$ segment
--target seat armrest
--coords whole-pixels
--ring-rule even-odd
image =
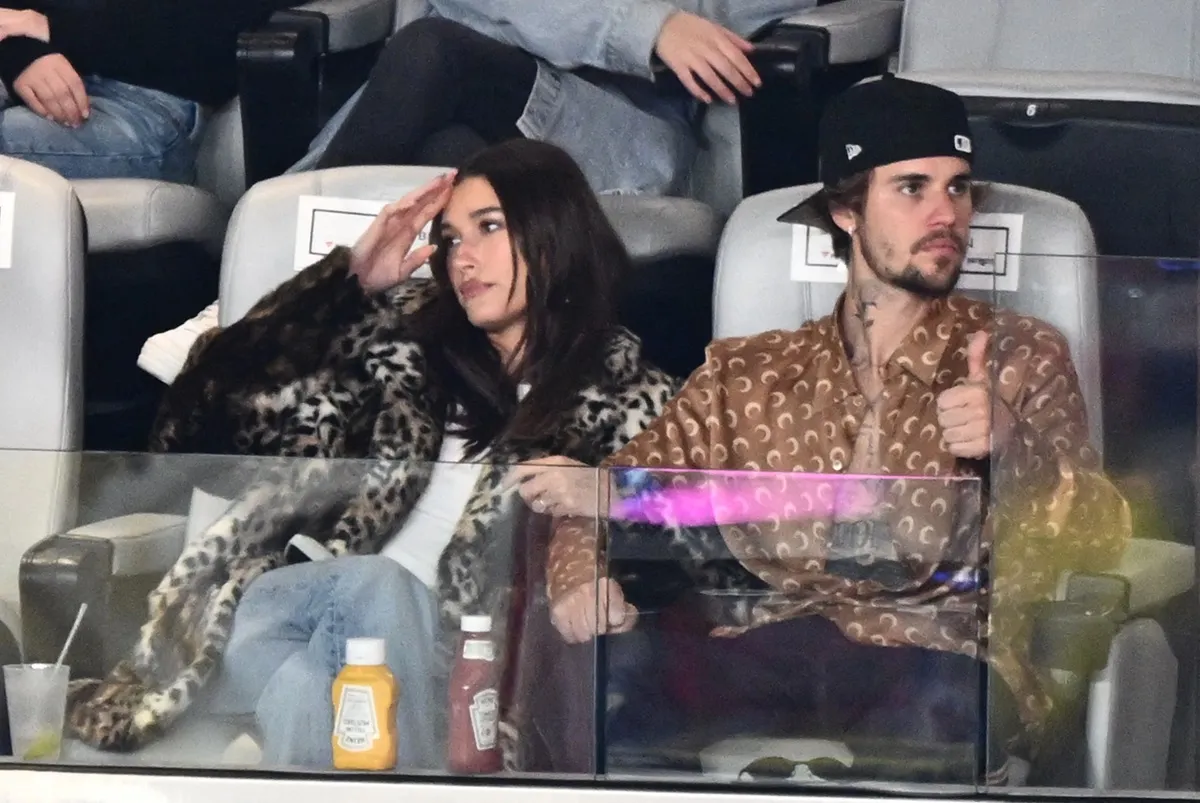
[[[308,3],[275,13],[264,27],[240,34],[238,44],[239,78],[247,186],[282,173],[303,155],[323,124],[365,80],[383,43],[392,32],[394,0],[314,0]]]
[[[390,0],[312,0],[301,5],[275,13],[270,21],[274,24],[292,25],[301,19],[312,19],[319,25],[324,37],[320,44],[322,53],[340,53],[383,41],[392,31],[393,16],[395,4]]]
[[[757,67],[779,74],[802,74],[810,70],[822,70],[830,67],[872,62],[886,59],[898,46],[903,3],[899,0],[841,0],[834,3],[813,7],[777,23],[755,42],[756,47],[755,58]]]
[[[89,253],[106,253],[140,249],[163,243],[185,241],[199,243],[211,255],[219,259],[230,212],[215,196],[195,186],[147,179],[108,179],[75,180],[73,186],[84,210],[87,227]]]
[[[1112,573],[1127,579],[1130,588],[1129,609],[1132,615],[1152,610],[1180,595],[1186,593],[1194,587],[1196,568],[1194,547],[1184,544],[1151,538],[1133,538],[1129,543],[1118,565]]]
[[[66,660],[76,677],[101,677],[132,646],[146,615],[146,597],[181,553],[185,538],[186,517],[145,513],[128,515],[79,527],[36,543],[22,558],[19,577],[22,641],[27,661],[53,661],[64,642],[80,605],[86,602],[89,608]]]

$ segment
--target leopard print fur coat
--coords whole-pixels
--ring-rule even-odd
[[[238,490],[228,511],[187,547],[148,599],[149,616],[131,653],[103,678],[73,681],[68,716],[70,733],[90,745],[106,750],[133,751],[155,738],[180,717],[219,666],[239,599],[255,577],[284,564],[285,542],[298,531],[319,539],[335,556],[376,553],[422,495],[440,450],[442,426],[420,347],[399,338],[398,323],[432,297],[432,281],[409,280],[393,293],[367,296],[349,273],[349,253],[341,248],[268,294],[239,321],[201,336],[166,395],[152,438],[152,451],[255,455],[253,474],[237,478]],[[535,445],[493,444],[485,467],[440,563],[438,585],[443,633],[454,633],[461,614],[486,611],[500,623],[510,583],[512,545],[506,520],[516,509],[514,493],[501,487],[508,465],[538,456],[562,454],[595,466],[653,421],[679,386],[676,380],[641,360],[639,340],[620,329],[607,350],[604,381],[583,389],[567,407],[560,426]]]

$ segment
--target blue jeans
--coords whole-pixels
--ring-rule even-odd
[[[253,715],[262,737],[265,764],[325,769],[332,768],[333,680],[344,665],[346,638],[377,637],[386,639],[388,665],[399,683],[397,770],[442,769],[444,762],[446,693],[445,664],[437,649],[437,601],[434,593],[395,561],[381,556],[357,556],[278,568],[252,582],[238,606],[220,673],[204,706],[207,713],[224,716]]]
[[[70,179],[117,178],[148,178],[189,184],[195,181],[195,159],[204,116],[200,104],[158,91],[98,77],[85,77],[84,82],[90,105],[90,117],[78,128],[73,129],[41,117],[25,106],[12,104],[6,95],[0,104],[0,153],[42,165]]]

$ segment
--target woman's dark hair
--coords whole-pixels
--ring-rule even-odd
[[[607,347],[614,332],[617,283],[631,268],[630,257],[577,164],[561,148],[536,140],[514,139],[479,152],[458,170],[456,184],[475,178],[487,180],[499,200],[512,243],[514,266],[520,255],[528,267],[526,285],[527,314],[518,364],[506,367],[483,331],[473,326],[455,296],[448,274],[448,249],[441,240],[441,216],[433,221],[431,241],[440,247],[430,263],[439,289],[436,298],[413,318],[414,336],[424,345],[432,379],[447,403],[447,417],[462,427],[470,454],[476,454],[500,438],[512,443],[529,442],[558,428],[566,406],[576,393],[602,375]],[[531,390],[517,408],[517,383],[528,382]],[[463,412],[458,416],[449,415],[459,404]]]
[[[819,199],[814,202],[811,224],[829,233],[832,240],[832,248],[836,257],[849,265],[852,242],[851,236],[839,227],[834,220],[833,213],[839,208],[847,209],[862,216],[865,205],[867,193],[870,187],[873,170],[868,170],[850,176],[830,187],[824,189]],[[979,182],[972,182],[971,189],[973,208],[978,209],[986,194],[986,184]]]

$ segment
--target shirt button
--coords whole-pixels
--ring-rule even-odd
[[[841,471],[843,468],[843,464],[841,460],[834,459],[831,464],[833,469],[836,471]]]

